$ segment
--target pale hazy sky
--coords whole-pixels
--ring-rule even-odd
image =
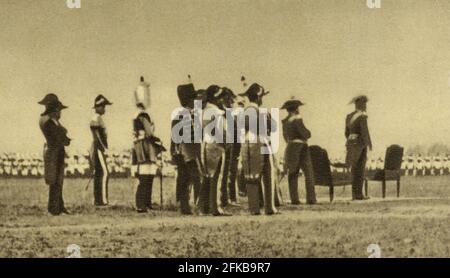
[[[307,103],[302,112],[307,126],[312,132],[311,144],[318,144],[328,149],[333,156],[344,152],[344,118],[354,108],[346,104],[352,97],[362,91],[369,95],[369,124],[376,153],[383,152],[387,145],[397,143],[406,146],[431,142],[450,143],[449,123],[450,115],[450,0],[383,0],[381,9],[368,9],[365,0],[250,1],[236,0],[158,0],[82,0],[82,9],[68,9],[64,0],[0,0],[0,115],[1,119],[0,151],[25,151],[40,152],[44,140],[38,126],[38,118],[43,109],[37,102],[47,93],[55,91],[69,108],[63,112],[62,121],[74,139],[72,149],[88,149],[91,139],[88,124],[93,112],[91,108],[95,95],[102,93],[115,103],[106,114],[111,146],[119,149],[129,147],[131,140],[131,119],[134,113],[132,93],[141,74],[151,83],[153,98],[152,112],[160,138],[168,145],[170,137],[170,113],[177,105],[176,86],[186,81],[186,75],[191,74],[198,89],[213,83],[230,87],[237,92],[241,91],[240,76],[244,73],[249,81],[257,81],[272,92],[264,101],[267,107],[278,107],[291,95],[296,95]]]

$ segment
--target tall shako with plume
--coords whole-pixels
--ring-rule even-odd
[[[177,88],[177,93],[180,103],[181,106],[185,108],[192,108],[193,104],[193,101],[195,97],[196,93],[192,80],[191,75],[188,75],[188,82],[185,84],[179,85]]]

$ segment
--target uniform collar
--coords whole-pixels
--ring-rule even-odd
[[[250,107],[259,108],[258,104],[257,104],[253,102],[249,102],[247,106],[248,107]]]

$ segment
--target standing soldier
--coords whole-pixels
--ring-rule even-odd
[[[244,115],[240,115],[238,120],[245,120],[245,141],[241,145],[241,158],[247,192],[250,213],[253,215],[260,215],[260,206],[263,201],[264,204],[265,214],[270,215],[279,213],[275,206],[275,190],[277,165],[274,161],[273,154],[261,154],[261,148],[264,147],[270,149],[270,142],[264,139],[272,132],[271,128],[275,127],[276,123],[271,119],[270,114],[266,115],[262,115],[260,108],[262,104],[262,98],[269,93],[265,91],[263,87],[254,82],[241,96],[247,96],[249,103],[245,110],[245,115],[247,115],[253,114],[257,117],[256,130],[252,128],[252,124],[246,118],[239,118]],[[260,126],[259,119],[267,119],[267,123],[260,125],[265,127],[266,134],[260,134],[263,130],[258,130]]]
[[[305,126],[299,111],[300,106],[304,105],[301,101],[293,97],[284,103],[281,109],[286,109],[289,114],[282,122],[283,128],[283,136],[287,144],[284,157],[285,161],[285,168],[288,174],[289,191],[291,200],[291,204],[299,205],[300,201],[298,191],[298,176],[300,169],[301,169],[305,176],[306,198],[307,204],[316,204],[316,199],[314,185],[314,180],[313,171],[310,153],[307,141],[311,137],[311,133]]]
[[[176,163],[177,167],[176,190],[176,198],[180,203],[180,210],[181,214],[188,215],[192,214],[191,208],[189,203],[190,197],[190,187],[192,184],[194,191],[194,203],[196,203],[198,199],[201,184],[200,163],[200,157],[201,143],[194,143],[194,123],[193,118],[194,100],[197,94],[193,85],[190,81],[189,84],[179,85],[177,89],[178,97],[182,108],[172,121],[172,129],[175,125],[182,124],[190,133],[190,138],[191,142],[174,143],[172,139],[171,150],[172,160]],[[182,136],[185,134],[177,134],[173,133],[171,137],[178,136]],[[174,128],[171,132],[175,132]]]
[[[355,103],[355,111],[346,116],[346,120],[345,135],[347,140],[346,145],[347,149],[346,164],[351,167],[352,179],[352,200],[363,200],[369,197],[364,197],[362,189],[363,186],[365,165],[367,160],[367,151],[373,149],[368,127],[366,110],[368,98],[363,95],[355,97],[350,103]]]
[[[62,104],[54,94],[49,94],[39,103],[46,106],[46,110],[41,116],[39,123],[44,136],[47,141],[44,155],[45,175],[45,180],[49,187],[48,212],[53,215],[58,215],[62,213],[68,214],[68,212],[65,208],[63,198],[63,193],[65,147],[69,145],[71,140],[67,136],[67,130],[63,127],[59,121],[61,115],[61,111],[67,107]]]
[[[206,99],[207,103],[203,115],[203,139],[201,151],[201,156],[204,176],[200,194],[199,205],[201,214],[206,214],[210,213],[214,216],[227,216],[231,215],[224,211],[220,205],[219,194],[219,183],[224,172],[225,156],[224,143],[216,141],[221,135],[221,140],[225,140],[225,120],[223,106],[223,99],[226,94],[222,88],[216,85],[210,85],[206,91]],[[208,113],[210,118],[204,116]]]
[[[138,110],[133,120],[134,141],[133,146],[133,163],[135,170],[135,175],[138,179],[139,182],[136,193],[136,209],[138,213],[144,213],[151,209],[152,209],[152,190],[154,177],[157,173],[158,169],[157,163],[158,157],[165,150],[159,138],[155,137],[154,134],[155,127],[147,110],[150,105],[150,84],[145,82],[144,78],[142,76],[140,80],[141,81],[134,93],[135,103]]]
[[[106,105],[113,105],[107,98],[102,95],[98,95],[95,99],[93,110],[95,108],[95,114],[90,123],[90,128],[93,138],[90,155],[91,167],[94,171],[94,202],[95,206],[108,206],[108,193],[109,171],[107,165],[105,152],[108,150],[107,132],[103,117],[106,111]]]
[[[221,185],[221,193],[220,198],[222,207],[225,207],[229,205],[237,205],[236,174],[237,170],[238,154],[238,150],[234,144],[237,140],[237,127],[236,120],[234,114],[230,113],[226,115],[227,124],[227,128],[233,128],[233,130],[227,130],[227,133],[234,134],[233,142],[227,142],[224,146],[225,153],[224,168],[224,172],[222,176]],[[222,88],[224,96],[222,100],[223,106],[224,109],[228,109],[232,112],[231,107],[232,109],[236,96],[231,89],[224,87]]]

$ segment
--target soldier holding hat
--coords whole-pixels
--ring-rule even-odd
[[[368,127],[366,110],[368,99],[366,95],[361,95],[352,99],[351,104],[355,104],[355,111],[347,115],[346,119],[345,134],[347,140],[346,145],[347,150],[346,163],[351,167],[352,179],[352,196],[353,200],[363,200],[369,197],[364,197],[362,189],[363,185],[365,168],[367,157],[367,151],[373,149]]]
[[[298,180],[299,170],[301,169],[304,174],[305,178],[306,196],[307,204],[316,204],[316,199],[313,178],[313,171],[309,148],[307,141],[311,138],[311,133],[305,126],[302,118],[299,112],[299,107],[305,104],[294,97],[284,103],[281,109],[286,109],[289,113],[287,117],[282,120],[283,130],[283,136],[287,144],[284,157],[285,163],[285,169],[287,170],[288,174],[289,191],[292,204],[296,205],[300,204],[298,189]]]
[[[65,157],[65,147],[69,145],[71,140],[67,137],[67,130],[63,127],[59,121],[63,109],[68,108],[59,101],[57,96],[53,94],[49,94],[39,103],[46,106],[46,110],[41,116],[39,124],[47,143],[44,155],[45,175],[45,180],[49,187],[49,191],[48,210],[51,215],[58,215],[62,213],[68,214],[68,212],[65,208],[63,198],[63,193],[64,169],[65,165],[64,161]]]
[[[113,105],[107,98],[102,95],[98,95],[95,99],[93,109],[95,109],[95,114],[90,123],[90,128],[93,138],[90,154],[90,160],[92,169],[94,169],[94,202],[95,206],[104,206],[108,205],[108,193],[109,171],[107,165],[106,157],[105,153],[108,149],[107,130],[103,118],[106,111],[106,105]]]

